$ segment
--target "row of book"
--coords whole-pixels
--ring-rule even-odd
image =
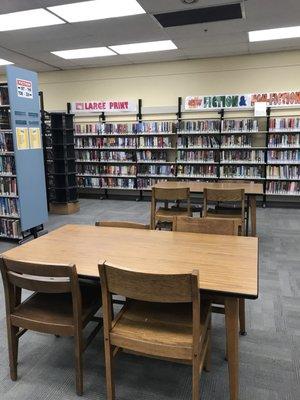
[[[259,128],[259,124],[257,119],[252,119],[248,118],[250,119],[227,119],[223,120],[222,127],[222,132],[258,132]]]
[[[267,194],[292,195],[300,195],[300,182],[290,182],[282,181],[284,182],[278,181],[271,181],[266,183],[266,190]]]
[[[15,174],[15,160],[14,156],[1,156],[0,159],[0,173],[3,174]]]
[[[267,152],[268,162],[288,163],[291,162],[295,162],[300,163],[300,150],[290,150],[282,151],[275,150],[270,150]]]
[[[178,123],[178,133],[189,133],[193,134],[198,133],[216,133],[220,132],[221,121],[219,120],[195,120],[193,121],[182,121]]]
[[[138,175],[159,175],[170,176],[174,176],[175,171],[174,166],[170,165],[156,165],[150,164],[152,165],[143,165],[139,166],[138,171]]]
[[[197,177],[201,178],[210,177],[217,177],[217,167],[212,165],[186,165],[182,166],[178,166],[177,171],[177,177],[184,176]]]
[[[0,197],[4,195],[15,196],[17,196],[17,183],[16,178],[14,178],[0,177]]]
[[[264,177],[264,168],[261,166],[257,166],[237,165],[225,165],[220,167],[220,177],[223,178],[257,178],[259,179]]]
[[[90,137],[86,138],[76,138],[75,141],[75,147],[78,148],[83,148],[87,147],[100,148],[110,147],[123,148],[135,148],[136,146],[136,142],[135,138],[127,137],[98,137],[96,138]]]
[[[111,165],[107,164],[97,165],[89,165],[91,164],[84,165],[80,164],[82,165],[77,165],[77,174],[80,175],[114,175],[135,176],[136,174],[136,166],[135,164],[127,165]]]
[[[276,117],[278,118],[272,118],[270,119],[269,128],[270,131],[274,131],[278,130],[283,131],[295,131],[299,130],[300,132],[300,118],[298,117],[288,117],[280,118]]]
[[[298,134],[271,134],[269,135],[268,146],[271,147],[300,147],[300,135]]]
[[[84,150],[80,151],[76,150],[75,155],[76,161],[78,162],[83,161],[102,162],[111,161],[126,162],[130,162],[134,160],[134,152],[126,151],[108,151],[88,150]]]
[[[11,198],[0,197],[0,216],[9,216],[18,217],[19,215],[19,210],[18,199],[12,198]]]
[[[246,162],[263,163],[264,161],[264,151],[260,150],[237,150],[233,151],[223,150],[220,154],[220,161],[223,162],[233,163],[236,162],[243,162],[248,163]]]
[[[13,141],[12,134],[8,132],[0,132],[0,152],[9,152],[13,151]]]
[[[140,137],[138,141],[137,146],[140,148],[172,148],[173,146],[172,141],[169,137],[161,136],[157,136],[151,137],[148,136],[144,137]]]
[[[190,162],[188,161],[197,162],[216,162],[215,158],[216,156],[215,152],[210,150],[208,150],[202,151],[204,150],[186,151],[181,150],[177,152],[177,161],[180,162]]]
[[[241,136],[235,135],[229,135],[227,136],[223,136],[221,142],[221,147],[251,147],[252,145],[252,138],[248,135],[239,135]]]
[[[168,155],[166,151],[144,150],[146,151],[137,151],[136,155],[137,161],[138,162],[167,162],[168,158]]]
[[[165,179],[160,179],[162,178],[157,179],[149,178],[138,178],[137,181],[137,189],[141,190],[144,189],[150,189],[155,183],[160,182],[164,182],[167,180]]]
[[[270,179],[295,179],[299,180],[300,178],[300,166],[282,165],[278,166],[271,165],[273,166],[267,166],[267,178]]]
[[[190,148],[193,147],[205,147],[218,148],[219,144],[218,140],[214,137],[204,136],[180,136],[178,137],[177,146],[180,147]]]
[[[20,238],[21,234],[20,224],[19,220],[8,219],[2,218],[4,219],[0,219],[0,236],[7,237],[7,238],[16,239]]]
[[[135,187],[135,179],[118,178],[112,177],[107,178],[85,177],[78,177],[77,180],[78,186],[81,188],[111,188],[130,189],[134,189]]]
[[[142,134],[165,133],[176,133],[176,125],[174,122],[166,121],[148,121],[150,122],[122,123],[96,123],[92,124],[90,123],[86,124],[80,123],[75,124],[75,132],[78,134],[112,135],[115,134]]]

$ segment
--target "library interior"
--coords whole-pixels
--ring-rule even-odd
[[[300,0],[2,0],[0,8],[0,400],[74,400],[79,397],[89,400],[300,400]]]

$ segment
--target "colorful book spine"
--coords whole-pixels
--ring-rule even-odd
[[[286,117],[282,118],[271,118],[270,120],[269,127],[269,131],[300,131],[300,118],[298,117]]]
[[[236,165],[235,165],[224,165],[220,166],[220,178],[226,178],[247,179],[259,179],[264,178],[264,168],[261,166]]]
[[[259,124],[258,125],[258,120],[254,119],[230,119],[228,120],[226,119],[222,121],[222,132],[226,133],[229,132],[258,132]]]
[[[220,120],[198,120],[192,121],[194,120],[190,121],[182,121],[178,123],[178,133],[192,134],[203,133],[219,133],[220,131]]]

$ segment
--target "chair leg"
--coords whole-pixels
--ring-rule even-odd
[[[107,396],[107,400],[115,400],[115,388],[113,376],[113,354],[111,346],[108,340],[109,339],[105,339],[105,355],[106,375],[106,384]]]
[[[9,322],[7,328],[8,338],[8,342],[9,360],[10,372],[10,376],[13,381],[17,381],[17,369],[18,349],[18,340],[17,335],[19,328],[12,326]]]
[[[207,349],[204,362],[204,368],[206,372],[209,372],[211,369],[211,318],[210,321],[207,334],[208,336],[208,342]]]
[[[74,338],[75,354],[75,365],[76,385],[76,392],[78,396],[82,396],[83,392],[83,364],[82,359],[83,355],[82,336],[82,332],[75,334]]]
[[[240,330],[240,334],[244,336],[247,334],[246,330],[245,313],[245,299],[239,299],[239,314]]]
[[[192,387],[192,400],[199,400],[200,398],[200,359],[199,354],[195,356],[194,355],[193,364],[193,368]]]

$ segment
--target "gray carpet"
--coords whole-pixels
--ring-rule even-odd
[[[257,301],[247,301],[247,327],[248,335],[240,339],[240,400],[300,400],[300,210],[276,209],[258,209],[258,234],[260,238],[260,296]],[[41,400],[76,399],[74,380],[72,339],[55,337],[36,333],[27,333],[20,339],[19,362],[19,381],[13,382],[9,379],[8,370],[3,289],[0,285],[0,400]],[[117,400],[141,399],[146,400],[183,400],[191,398],[191,368],[187,366],[122,354],[117,358],[115,371]],[[81,209],[78,214],[69,216],[51,216],[45,228],[52,230],[66,223],[93,224],[96,219],[118,219],[145,222],[149,220],[149,203],[143,202],[112,200],[81,200]],[[203,373],[201,380],[201,399],[221,400],[229,399],[227,365],[224,359],[224,324],[222,316],[213,316],[213,344],[212,369],[210,373]],[[100,333],[86,352],[84,358],[84,399],[105,399],[104,362],[102,340]],[[0,241],[0,253],[13,245]]]

